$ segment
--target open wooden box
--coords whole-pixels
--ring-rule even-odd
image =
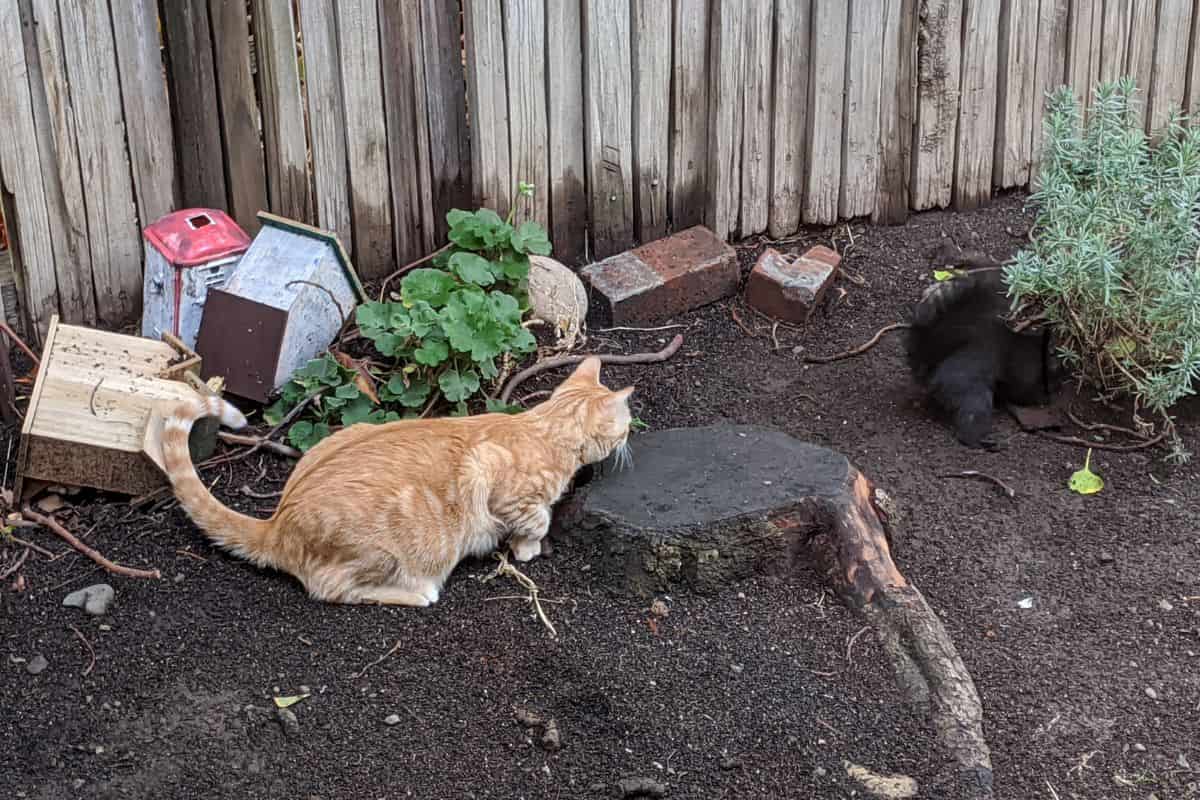
[[[166,484],[159,446],[159,432],[150,424],[152,408],[160,401],[193,398],[199,392],[187,383],[187,372],[198,375],[201,361],[196,354],[172,336],[169,343],[59,323],[57,315],[52,318],[21,435],[17,463],[15,495],[19,503],[47,483],[89,487],[139,496]],[[194,458],[205,458],[215,445],[216,420],[206,420],[193,428],[191,441]]]

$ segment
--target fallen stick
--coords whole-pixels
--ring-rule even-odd
[[[1010,486],[1000,479],[989,474],[974,470],[968,470],[955,473],[946,473],[938,477],[947,478],[975,479],[992,483],[1002,490],[1005,495],[1011,499],[1015,498],[1015,490]]]
[[[92,671],[96,663],[96,657],[94,648],[78,628],[75,625],[71,624],[68,626],[85,647],[90,657],[90,662],[87,667],[82,673],[82,677],[88,676]]]
[[[748,336],[752,338],[757,338],[757,333],[748,328],[739,315],[736,307],[731,306],[731,316],[733,320],[742,331]]]
[[[510,563],[505,552],[500,551],[493,554],[499,563],[493,572],[480,579],[485,583],[499,576],[507,576],[512,578],[529,593],[524,599],[533,606],[538,617],[549,631],[552,638],[557,638],[557,631],[543,610],[539,596],[540,589],[534,581]]]
[[[637,364],[656,363],[668,360],[677,352],[683,342],[683,335],[676,335],[666,347],[657,352],[626,355],[590,354],[555,357],[536,363],[516,374],[503,389],[498,399],[506,404],[516,387],[529,378],[541,372],[563,366],[577,364],[592,356],[598,357],[602,364]]]
[[[46,528],[60,537],[76,550],[89,558],[110,573],[133,578],[146,578],[161,579],[161,574],[158,569],[144,570],[127,567],[114,563],[77,538],[53,518],[41,514],[33,510],[30,506],[26,505],[21,511],[25,518]]]
[[[240,490],[243,495],[257,499],[272,499],[280,497],[282,495],[282,491],[280,491],[265,493],[254,491],[249,486],[244,484]]]
[[[16,562],[0,573],[0,580],[4,580],[21,568],[31,551],[30,547],[25,547],[22,551],[21,555],[14,561]]]
[[[807,363],[816,363],[820,364],[829,363],[863,354],[878,344],[884,334],[892,331],[911,327],[909,323],[896,322],[883,327],[869,340],[864,344],[849,350],[829,356],[806,356],[803,360]]]
[[[51,560],[57,558],[52,552],[33,543],[24,540],[10,533],[7,538],[16,544],[24,547],[38,553]],[[26,522],[21,519],[20,524],[21,527],[35,527],[35,524]]]
[[[1165,437],[1165,433],[1161,433],[1151,439],[1133,444],[1122,445],[1100,442],[1093,442],[1077,437],[1068,435],[1054,434],[1044,431],[1036,431],[1038,435],[1056,442],[1084,447],[1117,452],[1134,451],[1150,448],[1162,442]]]
[[[298,459],[303,455],[299,450],[288,445],[273,441],[264,437],[247,436],[220,430],[217,437],[222,441],[231,444],[252,446],[252,450],[238,457],[250,456],[256,448],[265,449],[280,455],[291,458]]]
[[[4,322],[0,320],[0,332],[2,332],[28,356],[33,362],[35,366],[40,366],[40,359],[36,356],[31,348],[13,331],[11,327]]]
[[[402,640],[398,640],[391,648],[380,657],[363,667],[353,678],[358,679],[363,677],[369,669],[381,663],[385,660],[400,648],[402,644]]]

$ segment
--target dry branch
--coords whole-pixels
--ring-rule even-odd
[[[77,538],[58,522],[52,518],[41,514],[33,510],[30,506],[26,505],[21,511],[25,518],[50,530],[64,540],[73,548],[86,556],[110,573],[133,578],[149,578],[158,579],[162,577],[158,569],[144,570],[127,567],[114,563]]]
[[[529,378],[541,372],[559,367],[577,364],[593,356],[598,357],[602,364],[639,364],[656,363],[668,360],[678,351],[683,342],[683,335],[676,335],[668,345],[659,352],[624,355],[598,354],[586,354],[555,357],[538,362],[516,374],[503,389],[498,398],[501,402],[507,403],[516,387]]]
[[[907,323],[896,322],[883,327],[867,342],[859,346],[843,352],[828,356],[806,356],[803,360],[807,363],[815,363],[822,364],[829,363],[860,355],[868,351],[879,343],[884,334],[892,331],[912,327]]]
[[[96,663],[96,657],[94,648],[78,628],[75,625],[71,624],[68,626],[85,647],[90,658],[90,662],[87,667],[82,673],[82,677],[87,677],[92,671]]]
[[[984,472],[973,470],[966,470],[956,473],[949,473],[940,475],[939,477],[946,478],[956,478],[981,480],[993,483],[1010,499],[1015,498],[1015,490],[1005,482],[998,478]]]
[[[4,322],[0,320],[0,331],[5,335],[25,353],[32,361],[36,367],[40,365],[40,360],[30,347],[13,331],[11,327]]]

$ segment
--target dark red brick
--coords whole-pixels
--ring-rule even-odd
[[[749,305],[770,317],[791,323],[802,324],[807,320],[831,283],[840,261],[840,256],[828,248],[816,245],[802,256],[793,258],[785,256],[771,248],[766,249],[759,258],[746,285],[746,300]]]
[[[607,325],[645,324],[659,322],[732,295],[737,291],[740,277],[735,250],[702,226],[697,226],[585,267],[580,274],[589,287],[592,305],[598,322]]]

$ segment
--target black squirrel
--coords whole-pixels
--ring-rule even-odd
[[[993,407],[1000,402],[1031,406],[1047,404],[1065,379],[1066,369],[1057,355],[1051,333],[1045,329],[1035,332],[1020,332],[1010,329],[1005,317],[1009,307],[1001,268],[979,268],[930,288],[916,306],[906,340],[907,362],[914,377],[936,403],[952,415],[957,440],[970,447],[996,448],[991,436]]]

